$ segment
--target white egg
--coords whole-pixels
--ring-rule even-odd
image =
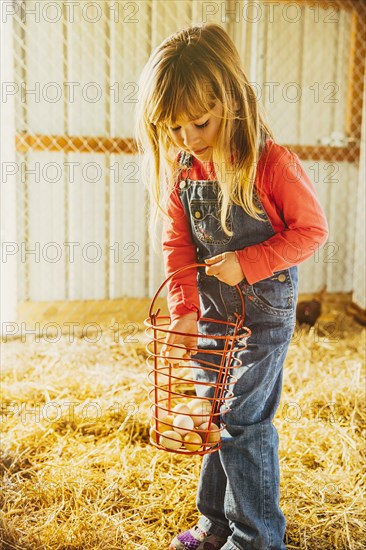
[[[187,354],[187,350],[186,347],[174,347],[169,349],[166,353],[165,357],[168,362],[173,365],[176,364],[180,363],[183,357]]]
[[[178,414],[190,415],[190,410],[188,406],[186,404],[180,403],[182,404],[177,404],[173,409],[173,413]]]
[[[205,403],[207,403],[211,404],[211,403],[208,399],[202,398],[196,398],[191,401],[190,400],[189,406],[191,410],[194,408],[196,408],[196,406],[201,405]]]
[[[194,424],[196,427],[204,423],[209,421],[212,407],[211,403],[208,401],[202,400],[199,402],[195,402],[192,407],[192,404],[190,404],[191,413]]]
[[[173,429],[182,435],[184,435],[194,428],[194,423],[191,417],[183,415],[177,415],[174,420],[173,423]]]
[[[156,409],[154,405],[151,409],[151,417],[154,418],[155,416],[160,420],[162,420],[168,416],[168,411],[164,409],[161,409],[158,405],[157,410],[157,415],[156,413]]]
[[[168,430],[171,430],[173,425],[174,417],[173,415],[167,415],[167,416],[163,418],[164,419],[158,421],[157,426],[157,428],[158,432],[162,433]],[[151,425],[155,430],[156,426],[155,418],[151,419]]]
[[[212,423],[211,424],[206,445],[214,445],[218,443],[220,441],[221,437],[221,433],[220,429],[216,424]],[[202,438],[203,444],[205,444],[206,437],[206,433],[208,430],[209,422],[204,423],[198,427],[198,431],[203,432],[199,434]]]
[[[172,450],[176,450],[180,448],[181,447],[183,442],[182,437],[180,434],[172,430],[165,432],[163,433],[165,434],[160,437],[160,445],[168,449]]]
[[[150,439],[154,441],[156,444],[157,442],[157,438],[156,431],[152,428],[154,427],[151,427],[149,432],[150,436]]]

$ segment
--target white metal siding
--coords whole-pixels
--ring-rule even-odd
[[[352,278],[354,255],[356,194],[358,175],[357,167],[346,162],[329,163],[322,161],[307,161],[302,163],[314,184],[325,211],[329,226],[329,237],[327,242],[321,250],[315,251],[314,256],[300,265],[300,291],[305,293],[318,291],[326,283],[328,292],[347,292],[352,290],[353,286]]]
[[[18,269],[20,264],[17,252],[18,242],[16,217],[17,205],[17,178],[14,174],[4,177],[4,167],[6,163],[8,167],[16,167],[16,156],[14,136],[15,130],[15,98],[12,96],[1,102],[1,138],[0,142],[2,166],[3,171],[0,183],[0,220],[1,226],[0,233],[1,239],[0,276],[0,290],[1,294],[0,307],[0,335],[5,334],[12,323],[16,322],[17,316],[17,305],[18,293],[17,289]],[[1,44],[0,51],[1,57],[0,62],[2,70],[3,82],[14,82],[14,70],[11,57],[9,52],[13,36],[13,20],[9,19],[5,24],[3,21],[0,37]]]
[[[364,81],[364,96],[363,103],[362,126],[361,154],[357,196],[357,204],[355,234],[354,259],[353,282],[353,300],[361,309],[366,309],[366,227],[366,142],[366,132],[365,128],[366,124],[366,72],[365,70]]]
[[[66,153],[62,152],[18,152],[18,162],[31,171],[39,166],[40,180],[30,173],[24,179],[18,174],[17,209],[18,242],[31,249],[39,242],[41,253],[38,262],[29,254],[18,265],[19,300],[69,300],[151,296],[163,279],[162,258],[152,250],[146,228],[146,192],[140,174],[138,157],[123,154]],[[41,91],[38,102],[31,94],[16,96],[16,129],[32,133],[132,137],[138,76],[152,49],[169,34],[206,16],[208,2],[183,0],[169,1],[147,0],[131,3],[139,8],[135,13],[123,11],[125,3],[119,3],[118,18],[109,4],[99,1],[102,17],[93,24],[80,15],[85,2],[76,3],[75,20],[53,23],[28,17],[25,24],[17,20],[14,45],[16,80],[20,86],[23,81],[29,90],[38,85]],[[250,80],[259,92],[278,142],[314,145],[334,131],[345,131],[346,94],[351,17],[348,11],[340,12],[339,24],[325,23],[325,16],[314,26],[312,10],[305,11],[299,22],[289,23],[275,8],[273,22],[263,16],[253,23],[253,18],[235,20],[225,12],[223,3],[214,3],[218,11],[205,18],[225,26],[236,42]],[[354,214],[357,200],[358,167],[351,163],[304,162],[304,167],[315,185],[328,217],[330,228],[329,244],[300,267],[302,292],[316,291],[326,283],[329,291],[350,291],[355,283],[354,263],[361,254],[354,251],[356,230]],[[51,242],[58,243],[62,254],[57,263],[44,258],[41,251]],[[301,101],[290,101],[282,96],[291,82],[297,82],[302,92]],[[49,82],[55,82],[63,91],[61,101],[49,101],[56,88],[48,87]],[[51,183],[52,163],[57,163],[62,171],[59,180]],[[65,93],[63,82],[76,83],[73,100]],[[323,88],[334,82],[338,87],[335,102],[328,102],[332,88]],[[69,260],[66,243],[76,243],[74,261]],[[74,181],[70,181],[67,163],[76,163]],[[101,177],[93,183],[93,162],[98,168]],[[314,84],[319,87],[320,101],[314,104]],[[96,89],[102,93],[100,99],[94,103],[91,96]],[[270,83],[275,83],[273,101],[268,93]],[[100,259],[93,261],[93,252],[101,251]],[[45,169],[49,178],[42,177]]]

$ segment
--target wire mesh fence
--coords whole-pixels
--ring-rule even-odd
[[[17,241],[12,249],[17,256],[18,302],[88,300],[151,296],[163,274],[161,258],[151,251],[146,221],[147,197],[140,174],[133,129],[139,75],[153,48],[172,32],[194,23],[215,22],[223,26],[233,39],[242,58],[244,68],[259,100],[263,105],[277,141],[297,153],[316,187],[330,223],[329,242],[301,267],[303,292],[317,291],[324,283],[330,291],[351,291],[354,284],[355,209],[357,198],[366,50],[366,3],[357,0],[327,1],[291,1],[113,0],[109,1],[95,0],[5,0],[2,4],[2,20],[12,20],[13,32],[14,80],[3,83],[3,102],[14,102],[16,162],[4,175],[16,175]]]

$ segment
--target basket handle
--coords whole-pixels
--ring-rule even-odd
[[[149,311],[149,317],[152,318],[152,312],[155,302],[159,295],[162,289],[173,277],[179,273],[188,269],[200,267],[207,267],[207,264],[203,263],[194,263],[196,264],[191,264],[178,269],[174,272],[160,285],[155,294],[152,300]],[[243,295],[240,288],[237,283],[235,286],[239,294],[241,302],[242,310],[242,317],[244,320],[244,314],[245,308]]]

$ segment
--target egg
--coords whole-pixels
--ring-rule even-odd
[[[174,365],[180,363],[183,358],[187,353],[187,348],[185,347],[173,347],[166,351],[165,358],[171,365]]]
[[[203,398],[197,398],[190,401],[189,405],[190,409],[196,408],[196,406],[202,406],[203,403],[207,403],[211,404],[210,400]]]
[[[221,436],[220,429],[216,424],[212,423],[211,424],[208,436],[206,445],[214,445],[218,443],[221,439]],[[203,443],[204,445],[207,436],[206,433],[208,429],[209,423],[210,422],[206,422],[201,425],[198,428],[199,431],[202,431],[201,435]]]
[[[151,441],[152,439],[156,444],[157,442],[157,437],[156,432],[153,427],[151,427],[149,433]]]
[[[190,410],[188,406],[182,403],[178,404],[173,408],[173,413],[178,414],[190,415]]]
[[[189,430],[193,430],[194,426],[194,422],[190,416],[182,415],[178,415],[174,418],[173,425],[174,430],[183,435],[189,432]]]
[[[199,434],[194,432],[188,432],[185,436],[184,434],[183,442],[186,449],[190,451],[197,451],[201,448],[202,444],[202,440]]]
[[[211,403],[207,400],[194,400],[190,405],[190,410],[194,424],[196,427],[204,423],[209,421],[212,407]]]
[[[167,416],[163,418],[164,419],[158,421],[157,426],[157,430],[161,433],[162,433],[168,430],[171,430],[173,425],[174,420],[174,416],[172,415],[167,415]],[[155,429],[156,425],[154,417],[151,421],[151,424]]]
[[[168,416],[168,411],[164,409],[161,409],[158,405],[157,410],[157,415],[156,412],[155,405],[151,410],[151,415],[152,417],[157,416],[159,420],[162,420]],[[165,405],[164,406],[165,408]]]
[[[183,441],[181,434],[178,433],[172,430],[170,430],[163,433],[165,434],[160,437],[160,445],[166,448],[171,450],[175,450],[179,449],[182,445]]]

